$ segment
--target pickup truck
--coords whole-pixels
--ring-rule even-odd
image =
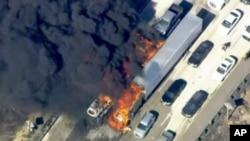
[[[175,4],[173,4],[165,13],[159,21],[154,25],[153,26],[162,36],[167,37],[174,29],[180,21],[180,16],[183,12],[183,8]]]

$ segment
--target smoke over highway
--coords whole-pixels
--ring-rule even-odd
[[[0,96],[1,102],[17,109],[31,111],[42,108],[48,110],[69,113],[85,113],[87,107],[97,95],[102,94],[110,95],[113,97],[119,97],[123,88],[130,82],[134,75],[140,73],[141,69],[141,64],[144,57],[135,50],[135,46],[139,41],[137,33],[139,32],[149,39],[154,41],[155,35],[148,29],[143,26],[139,26],[145,29],[138,28],[138,19],[135,12],[131,9],[121,0],[21,0],[17,1],[11,0],[0,0]]]

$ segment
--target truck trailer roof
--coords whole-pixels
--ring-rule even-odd
[[[144,87],[145,91],[144,99],[146,100],[153,92],[153,91],[156,87],[162,80],[171,70],[178,61],[198,36],[202,31],[202,19],[190,13],[183,18],[183,19],[180,23],[170,35],[166,40],[162,47],[161,47],[151,60],[147,63],[143,69],[142,75],[138,76],[135,77],[134,82],[139,85],[143,87]]]

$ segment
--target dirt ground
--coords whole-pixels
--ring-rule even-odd
[[[14,138],[16,133],[19,129],[24,123],[23,120],[24,122],[27,118],[27,114],[21,111],[18,111],[15,109],[4,106],[6,105],[0,104],[0,137],[0,141],[13,141]]]
[[[245,100],[245,104],[243,106],[239,106],[233,113],[229,120],[227,120],[226,108],[225,107],[215,116],[214,120],[211,121],[211,125],[208,129],[205,134],[200,141],[229,141],[229,125],[232,124],[250,124],[250,87],[248,87],[245,94],[242,94],[242,98]],[[29,114],[22,111],[18,111],[15,109],[7,107],[0,103],[0,141],[27,141],[29,140],[29,136],[31,135],[27,128],[27,126],[25,122],[27,119],[32,120],[35,116],[36,118],[37,113]]]
[[[246,92],[245,94],[241,94],[245,102],[246,103],[242,106],[237,107],[235,111],[233,113],[231,117],[227,120],[226,108],[223,108],[222,112],[221,110],[221,115],[216,118],[216,122],[215,123],[209,130],[206,136],[200,141],[229,141],[229,132],[230,132],[229,128],[231,124],[250,124],[250,87],[248,87]]]

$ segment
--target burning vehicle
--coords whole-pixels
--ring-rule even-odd
[[[96,118],[98,117],[102,117],[108,112],[112,105],[111,102],[111,98],[107,96],[101,95],[97,98],[99,99],[96,99],[92,102],[90,106],[87,110],[87,114],[92,117]]]
[[[107,121],[110,126],[115,129],[124,133],[125,133],[130,120],[134,117],[136,113],[143,104],[153,93],[154,90],[159,84],[173,68],[194,41],[200,34],[202,31],[202,19],[196,16],[191,14],[187,14],[184,18],[163,44],[163,41],[156,44],[155,50],[150,50],[149,46],[153,46],[153,43],[147,40],[140,36],[139,37],[146,42],[146,46],[144,48],[138,47],[138,49],[143,53],[148,55],[142,65],[143,67],[142,74],[135,77],[132,82],[123,92],[122,96],[117,99],[113,101],[114,106],[108,115]],[[102,110],[106,108],[103,107]]]
[[[143,103],[144,89],[140,86],[133,83],[128,87],[128,88],[124,90],[122,97],[118,99],[116,106],[111,112],[108,116],[108,124],[113,128],[124,133],[126,132],[127,127],[132,119],[135,115]]]

